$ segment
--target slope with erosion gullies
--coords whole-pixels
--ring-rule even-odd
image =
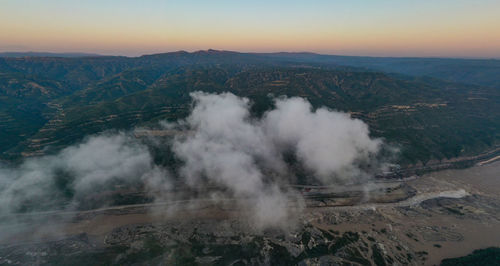
[[[231,65],[213,66],[187,66],[169,70],[149,85],[156,76],[146,81],[147,71],[128,72],[105,81],[115,93],[108,93],[106,89],[93,95],[80,103],[84,90],[63,100],[65,115],[61,123],[49,130],[41,131],[33,139],[42,139],[53,147],[57,148],[77,141],[86,135],[112,128],[124,129],[139,125],[149,124],[162,119],[175,120],[186,116],[190,107],[189,93],[193,91],[219,92],[228,91],[252,99],[254,114],[261,114],[274,104],[269,96],[299,96],[307,98],[315,107],[323,106],[348,112],[368,123],[374,136],[383,137],[389,142],[401,147],[400,163],[407,164],[467,155],[480,152],[497,143],[500,126],[500,106],[498,94],[495,90],[473,86],[467,86],[431,79],[404,79],[382,73],[351,71],[310,67],[306,68],[275,66],[251,67],[247,66],[238,68]],[[23,143],[16,150],[23,150],[28,147]],[[101,86],[95,86],[96,92]]]
[[[36,133],[50,118],[55,111],[47,106],[48,102],[61,96],[71,93],[67,88],[66,84],[58,81],[36,76],[24,74],[19,72],[11,72],[7,73],[0,73],[0,149],[5,150],[15,146],[19,142]]]
[[[162,68],[135,67],[139,65],[154,65],[151,63],[141,62],[137,59],[120,57],[72,58],[43,58],[27,57],[25,58],[0,58],[0,86],[2,90],[1,95],[0,119],[3,129],[1,133],[0,150],[6,158],[16,157],[22,153],[26,155],[37,155],[46,146],[54,144],[51,139],[41,138],[32,135],[38,132],[38,135],[47,135],[54,131],[59,126],[64,124],[65,112],[64,104],[71,106],[81,106],[91,104],[95,101],[112,100],[124,95],[144,89],[153,82],[161,72]],[[164,69],[168,68],[168,64],[164,64]],[[73,101],[66,102],[66,98]],[[68,94],[74,97],[68,98]]]
[[[121,57],[102,57],[68,58],[46,57],[27,57],[23,58],[4,58],[3,61],[9,69],[0,68],[0,72],[17,71],[29,75],[33,75],[64,82],[70,88],[74,90],[84,88],[88,85],[110,75],[117,74],[134,66],[134,61]]]
[[[153,121],[157,121],[161,119],[168,119],[175,120],[180,117],[184,117],[188,111],[188,104],[190,100],[188,91],[201,90],[216,90],[217,86],[221,89],[225,79],[215,83],[207,80],[217,77],[211,69],[210,75],[203,75],[204,69],[195,73],[188,72],[180,75],[179,70],[173,70],[163,75],[152,84],[147,85],[143,73],[149,73],[141,70],[134,71],[131,79],[123,80],[126,75],[118,75],[118,78],[112,78],[104,83],[119,97],[113,98],[109,91],[98,86],[85,90],[80,91],[68,97],[62,98],[58,103],[64,110],[64,117],[58,120],[58,124],[48,123],[39,133],[10,151],[11,155],[24,150],[31,154],[42,148],[53,147],[57,148],[74,143],[87,135],[103,131],[107,129],[128,129],[134,126]],[[32,151],[33,142],[37,143]],[[41,147],[39,143],[48,145]],[[137,92],[129,94],[132,90]]]
[[[81,90],[77,91],[73,94],[58,101],[65,107],[89,105],[94,105],[106,101],[114,100],[120,97],[140,91],[144,90],[158,79],[163,73],[163,71],[153,68],[136,68],[132,69],[129,69],[96,82]]]
[[[251,64],[280,63],[275,60],[271,60],[266,56],[255,54],[251,54],[223,51],[208,50],[190,53],[182,51],[140,56],[140,57],[105,56],[68,58],[58,57],[40,57],[4,58],[0,57],[0,73],[16,72],[48,78],[66,82],[76,89],[84,88],[90,84],[120,73],[126,70],[137,68],[144,68],[155,69],[163,72],[173,67],[178,67],[192,65],[207,65],[228,64],[235,65],[242,64],[246,65]]]

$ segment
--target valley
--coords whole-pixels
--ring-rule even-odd
[[[398,59],[345,57],[296,53],[266,54],[209,50],[194,52],[179,52],[132,57],[97,56],[77,57],[0,57],[0,178],[1,197],[9,204],[0,207],[0,264],[15,265],[119,264],[286,265],[352,264],[357,265],[438,265],[443,259],[467,255],[475,250],[500,245],[499,155],[500,99],[496,61],[436,59],[407,59],[405,68]],[[466,71],[479,62],[489,69],[478,76],[455,76],[452,71]],[[445,66],[440,73],[422,72],[422,65],[430,70]]]
[[[387,265],[395,262],[412,265],[437,265],[442,259],[466,255],[476,249],[499,245],[500,216],[497,211],[500,206],[499,179],[500,161],[460,170],[446,170],[404,180],[369,184],[358,187],[318,188],[308,187],[303,212],[297,212],[296,220],[281,228],[260,230],[252,225],[230,200],[215,202],[211,200],[197,200],[196,204],[188,200],[119,206],[71,213],[58,212],[20,214],[11,236],[1,239],[0,260],[3,264],[62,263],[78,259],[86,262],[96,260],[106,263],[125,264],[132,263],[138,259],[152,263],[163,261],[167,264],[177,262],[191,262],[215,264],[239,263],[248,264],[298,264],[343,263]],[[289,201],[289,209],[299,208],[298,202]],[[5,216],[0,227],[7,226]],[[296,189],[305,193],[304,187]]]

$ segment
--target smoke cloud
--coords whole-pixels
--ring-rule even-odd
[[[253,117],[250,112],[251,103],[249,99],[236,96],[230,93],[214,94],[196,92],[191,94],[194,105],[192,112],[186,119],[173,123],[163,123],[165,129],[182,132],[171,139],[167,145],[179,162],[179,166],[155,165],[150,149],[158,140],[146,144],[128,133],[106,133],[88,138],[80,144],[67,147],[57,154],[29,159],[15,167],[0,167],[0,216],[21,212],[60,208],[71,209],[80,208],[85,199],[122,184],[142,187],[157,201],[173,200],[166,191],[174,191],[174,183],[210,194],[209,187],[214,190],[209,199],[231,198],[244,212],[259,229],[286,225],[303,205],[303,198],[290,185],[296,182],[295,167],[299,166],[305,169],[312,179],[323,184],[359,181],[359,177],[368,176],[362,165],[371,165],[382,144],[380,140],[370,138],[368,127],[362,121],[351,118],[348,114],[321,108],[314,110],[309,102],[301,98],[275,98],[275,107],[260,117]],[[293,156],[296,162],[292,168],[286,156]]]

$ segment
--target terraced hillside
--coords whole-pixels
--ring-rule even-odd
[[[329,57],[317,60],[318,55],[304,54],[245,54],[209,50],[194,53],[180,52],[131,58],[117,57],[63,58],[0,58],[0,120],[1,133],[0,149],[4,158],[16,158],[47,153],[80,140],[87,135],[110,129],[129,129],[135,126],[152,125],[161,119],[174,120],[186,116],[190,107],[189,93],[193,91],[219,92],[228,91],[252,99],[254,115],[260,115],[273,105],[271,96],[299,96],[307,98],[315,107],[326,106],[330,108],[345,111],[369,124],[373,136],[385,138],[387,142],[401,148],[399,162],[403,164],[414,164],[478,154],[497,147],[500,134],[500,90],[492,86],[467,85],[433,78],[406,76],[340,66],[338,62]]]

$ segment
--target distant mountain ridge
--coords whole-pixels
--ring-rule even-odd
[[[198,50],[190,52],[185,50],[172,51],[156,53],[149,53],[136,56],[115,55],[115,57],[125,57],[132,58],[153,56],[170,55],[209,54],[213,55],[234,54],[260,55],[265,56],[272,56],[295,57],[302,56],[306,57],[329,58],[348,58],[360,60],[360,61],[367,60],[387,59],[388,60],[468,60],[491,61],[500,61],[500,58],[478,58],[456,57],[430,57],[422,56],[424,57],[412,56],[375,56],[353,55],[324,54],[320,53],[304,51],[261,52],[243,52],[228,50],[206,49],[208,50]],[[110,56],[96,53],[74,52],[67,52],[59,53],[55,52],[19,51],[16,52],[7,51],[3,52],[0,52],[0,57],[83,57],[106,56]]]
[[[31,52],[0,52],[0,57],[61,57],[65,58],[82,57],[96,57],[101,56],[103,55],[91,53],[63,53],[41,52],[35,52],[29,51]]]
[[[329,55],[307,52],[285,52],[263,53],[250,53],[222,50],[209,49],[190,52],[181,50],[172,52],[149,54],[136,57],[112,56],[105,56],[96,54],[78,53],[10,52],[0,54],[0,58],[15,57],[60,57],[69,58],[92,57],[101,57],[119,59],[126,59],[136,62],[143,60],[159,59],[174,60],[189,60],[184,63],[201,63],[192,60],[215,60],[214,63],[227,63],[227,60],[254,60],[254,63],[273,60],[277,60],[298,63],[309,63],[355,67],[413,76],[428,76],[456,82],[467,83],[485,86],[500,87],[500,59],[472,59],[450,58],[418,57],[378,57]],[[225,60],[225,62],[215,62]]]

